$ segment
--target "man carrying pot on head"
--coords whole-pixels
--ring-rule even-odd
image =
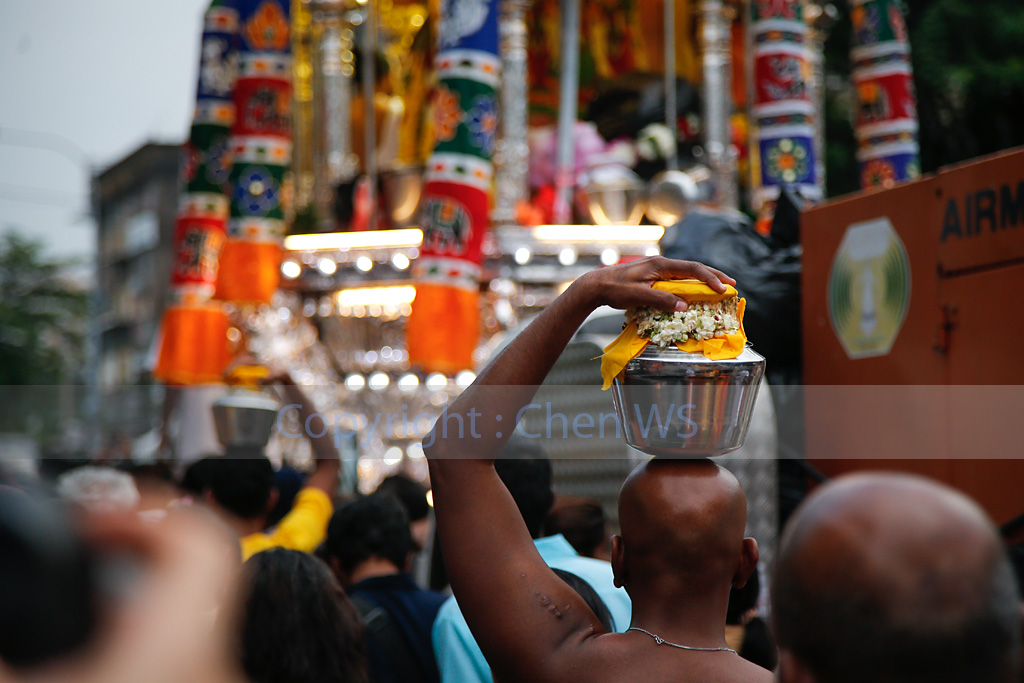
[[[504,350],[447,410],[447,416],[479,417],[479,430],[470,437],[436,425],[427,448],[438,529],[452,587],[466,620],[498,680],[565,681],[634,681],[639,670],[649,682],[678,680],[683,673],[691,681],[771,681],[771,673],[744,660],[726,646],[725,624],[730,588],[743,585],[758,561],[757,542],[744,536],[746,499],[734,476],[708,460],[653,460],[638,468],[625,483],[619,498],[621,534],[612,539],[612,562],[616,584],[624,587],[632,600],[632,624],[625,634],[608,633],[586,603],[547,567],[537,551],[517,507],[495,471],[494,461],[511,435],[517,413],[527,405],[580,324],[601,304],[624,309],[647,305],[669,311],[686,310],[686,301],[650,286],[657,281],[697,277],[719,293],[735,281],[724,274],[697,263],[655,257],[587,273],[577,280]]]
[[[279,497],[273,467],[260,446],[228,446],[222,456],[210,456],[194,463],[186,475],[199,472],[193,485],[202,499],[238,534],[243,562],[258,552],[278,547],[307,552],[313,552],[325,539],[328,523],[334,511],[334,497],[337,491],[340,469],[340,458],[324,418],[287,372],[277,372],[263,378],[261,383],[279,385],[287,409],[297,411],[306,436],[310,441],[315,462],[314,470],[306,477],[287,514],[269,529],[269,516]]]

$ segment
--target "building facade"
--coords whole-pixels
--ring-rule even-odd
[[[171,248],[178,193],[180,146],[147,143],[96,175],[93,180],[93,207],[97,225],[97,254],[92,336],[92,412],[98,437],[97,446],[104,450],[127,451],[133,439],[155,428],[162,391],[149,380],[162,313],[168,301]]]

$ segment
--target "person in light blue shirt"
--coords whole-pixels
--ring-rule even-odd
[[[631,602],[625,591],[614,586],[612,568],[609,562],[580,556],[561,534],[540,538],[544,521],[554,502],[550,461],[538,446],[513,438],[500,459],[495,461],[496,470],[519,508],[541,557],[551,568],[571,573],[588,584],[603,602],[612,620],[612,628],[617,632],[623,632],[630,626]],[[492,683],[491,669],[470,631],[455,597],[451,597],[441,607],[432,629],[432,641],[442,683]]]

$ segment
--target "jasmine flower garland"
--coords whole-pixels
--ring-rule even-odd
[[[737,315],[737,296],[720,302],[698,302],[690,303],[686,311],[672,313],[646,307],[630,309],[626,314],[627,322],[636,322],[639,336],[649,338],[651,342],[662,348],[670,344],[686,342],[691,339],[701,341],[728,334],[738,333],[740,325]]]

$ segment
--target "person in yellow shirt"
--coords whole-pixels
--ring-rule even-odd
[[[277,500],[273,468],[260,448],[229,447],[223,456],[213,458],[205,495],[206,501],[240,537],[242,561],[259,552],[278,547],[309,552],[315,550],[325,538],[328,523],[334,511],[333,496],[337,488],[340,465],[339,456],[322,416],[316,413],[311,403],[286,372],[280,373],[265,380],[281,386],[287,406],[298,406],[300,420],[311,443],[316,465],[296,497],[292,508],[273,529],[267,529],[267,517]]]

